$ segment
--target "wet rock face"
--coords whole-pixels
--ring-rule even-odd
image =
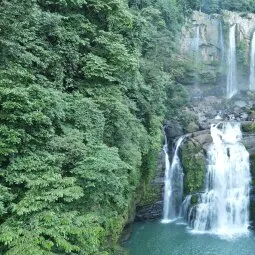
[[[238,34],[239,40],[246,40],[248,44],[251,38],[251,35],[254,29],[255,25],[255,14],[251,13],[246,13],[246,14],[228,11],[224,11],[222,17],[224,23],[229,24],[237,24],[237,29],[239,33]]]
[[[250,218],[253,231],[255,228],[255,149],[254,151],[250,153],[250,166],[252,178],[251,188],[250,193]],[[254,141],[254,138],[253,139]]]
[[[140,207],[137,207],[137,210],[135,220],[139,221],[144,220],[151,220],[155,219],[162,218],[163,214],[163,201],[157,201],[157,202],[153,204]]]
[[[185,54],[195,50],[195,42],[197,34],[196,33],[197,26],[199,26],[201,51],[201,56],[204,61],[209,61],[218,59],[218,47],[219,37],[218,30],[219,20],[221,19],[220,15],[209,15],[198,11],[194,11],[192,16],[190,20],[188,21],[186,26],[182,28],[181,52]]]
[[[183,27],[180,40],[181,43],[180,48],[181,53],[187,61],[186,65],[188,66],[186,73],[186,77],[182,77],[181,83],[188,85],[196,84],[202,89],[204,94],[209,95],[221,96],[225,93],[224,84],[226,84],[227,76],[226,72],[227,68],[227,57],[229,45],[229,28],[234,24],[236,24],[236,46],[237,54],[236,54],[238,65],[237,71],[238,86],[240,90],[247,90],[249,83],[250,44],[251,44],[252,35],[255,29],[255,14],[250,13],[248,14],[239,13],[228,11],[224,11],[220,14],[213,14],[209,15],[198,11],[194,11],[192,16]]]
[[[163,151],[159,154],[159,155],[156,174],[153,180],[147,185],[146,190],[140,190],[143,194],[141,198],[139,199],[139,203],[137,204],[136,205],[133,221],[150,220],[162,218],[163,214],[163,198],[164,186],[165,164],[165,157]]]
[[[196,125],[200,128],[197,130],[203,130],[210,129],[211,124],[216,123],[219,121],[236,121],[241,122],[250,121],[254,121],[255,119],[254,100],[246,94],[238,94],[232,100],[227,100],[213,96],[209,96],[205,97],[198,101],[194,100],[192,102],[189,110],[192,114],[196,116]],[[189,130],[185,130],[187,134],[190,133]],[[191,131],[197,131],[193,130]]]
[[[169,141],[175,139],[175,138],[183,135],[184,134],[184,130],[182,126],[178,121],[174,120],[172,121],[167,121],[165,127],[165,132],[167,137]]]
[[[188,194],[201,191],[204,187],[204,181],[206,169],[206,158],[205,153],[203,149],[203,145],[193,138],[189,137],[187,142],[182,145],[180,153],[181,154],[180,156],[183,168],[184,176],[184,194]]]

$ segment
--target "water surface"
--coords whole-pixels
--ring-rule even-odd
[[[133,231],[130,239],[124,245],[129,252],[129,255],[251,255],[255,253],[255,238],[254,233],[233,239],[222,239],[215,235],[205,234],[194,234],[190,232],[185,225],[179,225],[174,223],[168,224],[162,224],[159,222],[149,222],[145,223],[135,223],[133,227]]]

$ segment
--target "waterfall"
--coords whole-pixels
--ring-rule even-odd
[[[197,56],[198,54],[197,53],[199,52],[200,40],[200,27],[198,24],[196,27],[196,34],[195,41],[195,45],[194,49],[196,53]]]
[[[220,20],[219,25],[219,43],[221,54],[221,67],[223,70],[224,66],[225,52],[224,41],[224,37],[222,25],[222,23]]]
[[[211,126],[211,134],[213,142],[208,151],[208,164],[206,178],[206,187],[205,191],[200,197],[199,204],[192,208],[195,210],[194,216],[193,227],[195,232],[208,232],[228,237],[245,233],[248,231],[249,211],[249,186],[251,181],[249,163],[249,155],[241,141],[242,135],[239,123],[219,123],[219,124]]]
[[[195,61],[195,84],[196,86],[199,85],[199,67],[200,51],[200,27],[198,24],[196,27],[196,34],[194,44]]]
[[[198,24],[196,27],[196,32],[195,43],[194,47],[195,55],[196,69],[198,69],[199,60],[200,46],[200,27]]]
[[[188,220],[189,208],[191,204],[191,201],[192,195],[187,195],[182,203],[181,208],[180,217],[185,218],[183,219]]]
[[[250,90],[255,90],[255,33],[254,31],[252,38],[251,44],[251,48],[250,65],[250,87],[249,85]]]
[[[228,64],[227,83],[227,88],[226,95],[229,100],[237,91],[236,71],[236,37],[235,39],[236,31],[236,24],[230,27],[229,36],[229,40],[228,59]]]
[[[163,149],[165,154],[165,176],[164,185],[165,183],[164,190],[164,199],[163,218],[162,223],[167,223],[171,222],[176,219],[179,215],[181,202],[182,202],[183,190],[183,172],[178,154],[179,148],[181,144],[185,137],[186,136],[182,136],[177,141],[171,166],[170,165],[168,153],[168,146],[166,137],[165,142]]]
[[[166,136],[165,137],[165,143],[163,147],[164,154],[165,156],[165,169],[164,188],[164,200],[163,217],[163,221],[167,222],[168,220],[169,213],[170,209],[170,199],[172,195],[172,184],[170,178],[170,164],[168,152],[168,142]]]

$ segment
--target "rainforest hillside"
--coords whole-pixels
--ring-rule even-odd
[[[186,88],[177,82],[185,71],[184,63],[178,53],[179,34],[183,24],[192,11],[202,9],[206,12],[219,12],[223,9],[255,12],[255,1],[213,1],[171,0],[0,0],[0,187],[0,255],[61,255],[66,254],[93,255],[122,254],[118,244],[119,237],[126,222],[130,220],[135,203],[139,202],[146,190],[147,184],[154,175],[158,155],[162,141],[162,127],[165,119],[179,119],[185,124],[188,117],[182,110],[188,102]]]
[[[96,254],[119,254],[115,247],[137,193],[141,194],[151,176],[155,170],[155,163],[161,143],[161,128],[166,112],[166,105],[171,104],[180,91],[184,102],[185,94],[180,86],[174,89],[176,85],[173,78],[177,70],[175,56],[175,38],[189,9],[189,3],[185,1],[165,0],[150,1],[98,0],[2,0],[0,7],[0,57],[0,202],[0,253],[9,255]]]

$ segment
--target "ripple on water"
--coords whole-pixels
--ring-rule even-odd
[[[220,237],[214,234],[209,233],[201,234],[192,233],[185,225],[173,224],[160,224],[160,222],[148,222],[146,223],[138,223],[134,224],[133,233],[129,241],[124,244],[130,255],[236,255],[250,255],[254,254],[255,248],[255,242],[254,233],[250,232],[243,235],[235,235],[230,238],[231,235],[225,238],[222,236]]]

